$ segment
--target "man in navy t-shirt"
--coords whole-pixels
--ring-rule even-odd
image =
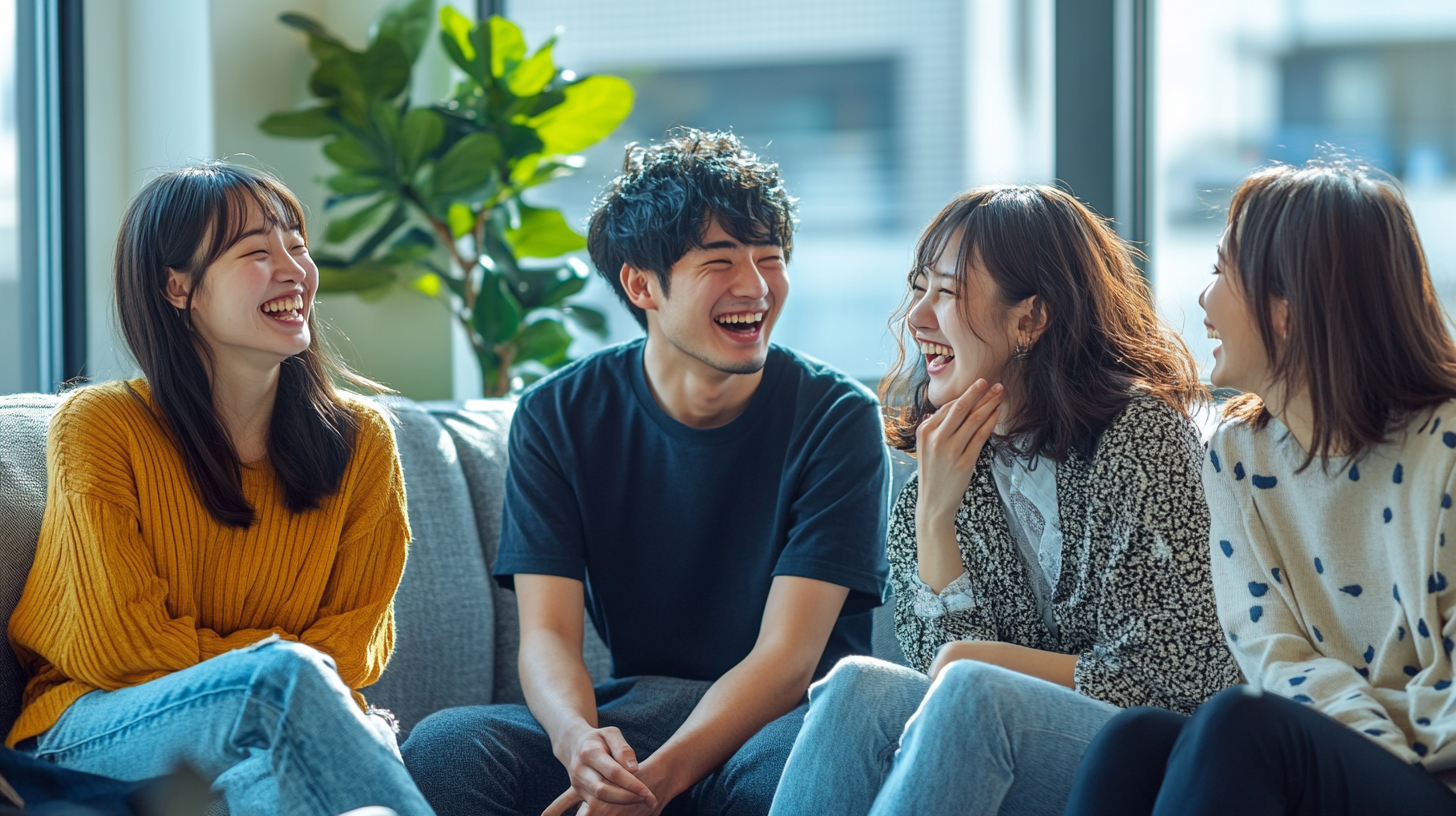
[[[889,477],[877,403],[866,389],[826,365],[768,343],[787,296],[793,208],[775,166],[761,162],[730,135],[687,130],[656,146],[629,148],[627,166],[594,211],[588,239],[592,260],[646,329],[646,339],[606,349],[554,373],[523,395],[514,417],[496,578],[517,593],[521,624],[520,675],[528,707],[503,705],[447,710],[419,724],[404,747],[406,763],[438,814],[560,814],[584,801],[589,814],[766,814],[803,716],[805,689],[843,656],[870,652],[870,610],[881,603],[886,573],[884,546]],[[611,652],[614,678],[594,688],[582,658],[584,608]]]

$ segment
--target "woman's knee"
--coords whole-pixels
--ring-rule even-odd
[[[301,693],[324,693],[331,696],[348,695],[348,689],[339,676],[334,661],[327,655],[307,645],[281,640],[256,644],[237,656],[252,674],[251,690],[255,693],[266,692],[283,698]]]
[[[851,656],[843,659],[820,681],[809,689],[810,707],[822,710],[847,705],[859,710],[874,706],[881,701],[912,697],[917,704],[928,687],[928,681],[925,676],[903,666],[866,656]]]
[[[834,734],[833,739],[864,739],[874,743],[896,741],[923,698],[929,682],[925,676],[905,667],[868,657],[849,657],[840,661],[826,677],[809,689],[810,707],[803,729],[823,739],[826,728]]]
[[[946,665],[934,683],[927,704],[937,699],[940,704],[960,705],[963,701],[975,704],[1002,700],[1018,695],[1026,677],[994,665],[975,660],[957,660]]]
[[[1089,750],[1089,756],[1110,756],[1124,759],[1145,754],[1158,757],[1159,765],[1166,762],[1167,756],[1189,718],[1161,709],[1150,707],[1138,707],[1117,713],[1097,733]]]
[[[1246,685],[1239,685],[1228,688],[1206,701],[1197,711],[1192,721],[1193,737],[1202,740],[1225,738],[1242,741],[1253,737],[1266,726],[1283,715],[1285,706],[1299,705],[1276,695],[1265,693]]]

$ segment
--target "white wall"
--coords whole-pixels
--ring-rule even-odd
[[[116,229],[128,198],[154,173],[164,168],[213,155],[212,90],[207,5],[196,0],[115,0],[87,5],[84,19],[85,69],[86,170],[88,366],[94,379],[129,376],[135,371],[123,349],[116,327],[112,280],[112,260]]]
[[[316,227],[313,242],[320,245],[326,190],[319,180],[331,172],[317,142],[273,138],[259,132],[257,122],[273,111],[298,107],[310,102],[305,83],[313,64],[302,35],[276,20],[284,10],[312,15],[349,42],[363,46],[370,21],[386,0],[110,0],[86,5],[88,291],[89,356],[94,377],[128,376],[133,372],[114,328],[112,258],[116,229],[127,201],[153,173],[191,161],[228,156],[272,169],[299,195]],[[445,308],[418,295],[400,292],[368,304],[351,295],[323,296],[319,313],[331,327],[326,334],[353,367],[417,399],[446,399],[452,396],[450,329]],[[424,56],[415,81],[421,89],[442,93],[448,82],[448,68],[435,47]]]

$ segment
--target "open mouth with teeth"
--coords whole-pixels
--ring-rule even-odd
[[[924,355],[925,355],[928,373],[934,374],[948,366],[954,360],[955,352],[951,347],[936,343],[917,340],[917,344]]]
[[[720,315],[714,318],[714,322],[723,330],[735,338],[741,340],[756,340],[760,333],[765,312],[742,312]]]
[[[303,309],[304,301],[301,295],[293,294],[273,299],[258,307],[266,316],[279,322],[293,324],[303,322],[304,318]]]

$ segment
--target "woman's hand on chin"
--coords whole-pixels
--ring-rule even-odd
[[[922,580],[937,593],[963,572],[954,528],[957,511],[968,488],[982,449],[998,424],[1003,390],[1000,384],[990,386],[980,378],[960,397],[947,403],[924,421],[917,430],[917,451],[919,483],[916,511],[917,555]]]

